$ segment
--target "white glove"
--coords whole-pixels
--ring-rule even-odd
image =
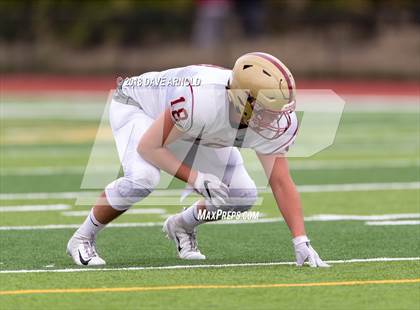
[[[330,267],[329,265],[323,262],[316,251],[312,247],[309,242],[311,241],[305,236],[298,236],[292,240],[293,242],[296,258],[296,262],[297,266],[302,266],[305,261],[308,261],[310,267]]]
[[[198,172],[197,177],[194,183],[194,189],[203,196],[211,202],[215,207],[219,207],[221,205],[225,204],[226,200],[229,195],[229,189],[226,184],[225,184],[217,177],[211,174],[209,174]]]

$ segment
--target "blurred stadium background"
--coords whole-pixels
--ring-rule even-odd
[[[298,80],[304,77],[322,79],[328,78],[419,79],[419,55],[420,3],[415,0],[353,0],[208,0],[140,1],[115,0],[93,1],[15,1],[1,0],[0,5],[0,69],[3,74],[32,73],[76,74],[81,75],[127,75],[196,63],[215,63],[229,67],[237,57],[243,53],[256,50],[269,52],[277,56],[292,68]]]

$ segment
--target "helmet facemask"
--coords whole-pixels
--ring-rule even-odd
[[[275,111],[265,108],[258,100],[251,96],[249,91],[245,90],[233,89],[235,90],[228,89],[230,101],[234,104],[236,112],[241,114],[241,123],[247,126],[256,133],[267,140],[274,140],[281,136],[291,125],[291,120],[290,113],[294,111],[295,107],[295,100],[285,106],[279,111]]]
[[[268,140],[273,140],[278,138],[290,127],[291,123],[291,119],[290,114],[294,109],[294,103],[289,105],[280,111],[275,111],[267,109],[256,100],[254,100],[252,105],[253,107],[252,114],[248,122],[248,127],[258,134],[262,137]]]

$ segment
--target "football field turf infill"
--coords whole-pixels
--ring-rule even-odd
[[[294,258],[290,235],[269,191],[261,189],[260,203],[252,209],[260,212],[260,220],[255,222],[238,222],[201,225],[198,236],[199,246],[208,259],[201,262],[182,261],[176,257],[175,246],[161,233],[161,225],[169,215],[180,211],[179,192],[175,191],[171,194],[157,193],[122,216],[111,226],[100,233],[97,243],[100,254],[108,262],[104,268],[83,268],[74,265],[65,253],[66,243],[76,228],[84,219],[90,207],[75,203],[103,109],[101,104],[91,103],[87,111],[80,112],[81,105],[50,101],[40,102],[46,114],[41,118],[31,115],[35,102],[27,103],[16,100],[2,101],[0,193],[0,302],[2,309],[78,309],[96,308],[115,309],[126,308],[187,309],[191,308],[220,309],[420,309],[420,211],[419,142],[418,138],[419,112],[416,106],[389,113],[388,109],[367,112],[356,108],[346,108],[334,145],[314,157],[289,160],[293,176],[300,190],[305,213],[307,233],[314,247],[333,267],[324,269],[293,266]],[[251,175],[261,184],[261,169],[249,153],[244,152],[245,161]],[[174,182],[173,189],[182,189],[182,184]],[[65,115],[55,113],[63,108]],[[112,142],[110,135],[105,141]]]

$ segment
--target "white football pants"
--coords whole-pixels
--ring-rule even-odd
[[[160,179],[160,170],[142,158],[137,151],[138,144],[142,136],[155,120],[145,114],[143,110],[135,106],[120,103],[112,100],[110,106],[110,122],[123,170],[124,176],[114,181],[107,186],[105,192],[108,201],[112,207],[118,210],[125,210],[149,195],[158,186]],[[177,158],[193,168],[205,173],[210,173],[219,177],[230,189],[230,196],[225,206],[220,207],[225,210],[244,211],[252,207],[257,198],[257,192],[255,184],[246,171],[240,152],[235,147],[213,148],[197,145],[188,141],[178,140],[170,145],[169,148]],[[207,209],[212,209],[211,204],[206,200]]]

